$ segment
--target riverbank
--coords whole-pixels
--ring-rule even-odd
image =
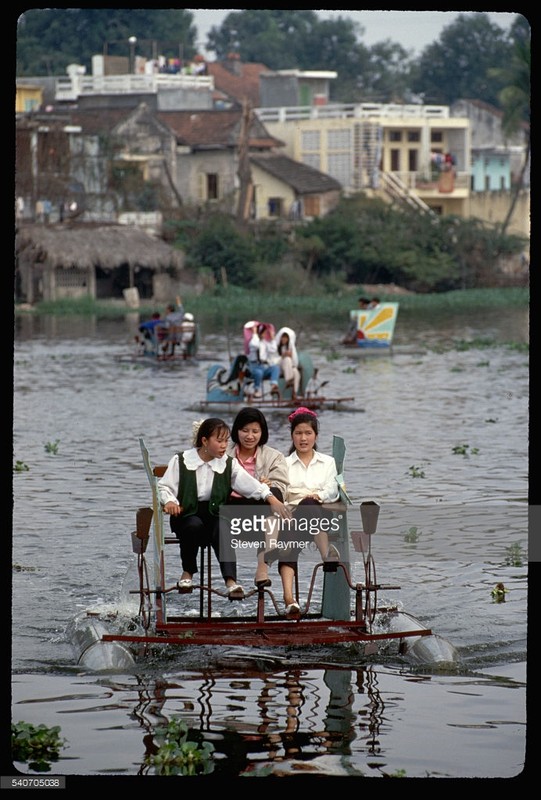
[[[334,292],[324,292],[318,286],[311,295],[287,296],[276,293],[263,294],[237,287],[222,287],[199,294],[185,294],[182,299],[186,310],[191,311],[197,317],[217,316],[221,321],[227,316],[230,322],[241,322],[249,318],[265,318],[287,317],[294,320],[298,314],[314,317],[321,315],[327,320],[334,318],[347,320],[348,312],[357,306],[357,298],[362,294],[379,297],[380,301],[399,301],[401,311],[413,310],[434,311],[441,309],[453,309],[457,311],[484,308],[511,307],[523,308],[529,306],[530,294],[528,287],[472,289],[433,294],[413,294],[393,284],[343,286]],[[21,304],[15,306],[15,314],[35,313],[60,316],[75,315],[96,315],[100,317],[121,317],[134,311],[144,317],[149,316],[156,310],[162,310],[162,305],[143,299],[138,309],[129,308],[123,299],[94,300],[90,298],[81,298],[39,303],[33,306]]]

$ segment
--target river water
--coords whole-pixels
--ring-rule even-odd
[[[176,716],[215,747],[212,776],[277,775],[302,776],[508,779],[523,774],[527,754],[526,683],[528,564],[528,311],[513,308],[468,314],[451,312],[421,319],[399,312],[392,353],[354,357],[338,345],[344,326],[314,327],[309,319],[298,322],[300,348],[309,352],[334,397],[355,397],[345,411],[321,411],[319,449],[330,453],[333,433],[344,437],[347,447],[345,479],[353,504],[348,516],[350,530],[360,527],[359,502],[372,498],[381,505],[373,549],[379,582],[401,587],[389,598],[454,645],[459,656],[454,664],[418,664],[392,652],[360,657],[353,647],[251,650],[246,648],[197,648],[153,654],[127,673],[93,673],[82,670],[67,632],[74,616],[89,609],[115,608],[125,601],[125,587],[136,567],[130,539],[137,508],[151,502],[138,439],[142,436],[154,463],[166,463],[172,453],[189,445],[192,421],[205,415],[196,408],[204,396],[208,360],[173,368],[119,362],[118,357],[130,351],[139,318],[133,312],[120,320],[17,317],[14,358],[13,475],[11,721],[60,726],[65,745],[49,774],[66,776],[69,789],[83,776],[121,783],[123,778],[153,774],[144,761],[155,726]],[[226,365],[231,338],[202,320],[202,350]],[[270,443],[287,453],[290,442],[286,411],[269,414]],[[505,602],[495,602],[490,592],[498,581],[506,586]],[[2,774],[35,773],[27,764],[16,763]],[[239,563],[241,581],[251,582],[254,565]]]

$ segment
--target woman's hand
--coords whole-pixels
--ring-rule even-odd
[[[272,506],[274,513],[278,514],[282,519],[291,519],[292,515],[288,508],[277,498],[272,494],[267,498],[269,505]]]
[[[265,477],[262,477],[258,479],[260,483],[270,486],[271,486],[271,481],[269,478]]]
[[[164,512],[173,516],[177,516],[183,513],[183,507],[177,503],[173,501],[168,501],[163,508]]]

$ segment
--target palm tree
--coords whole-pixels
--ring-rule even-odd
[[[530,27],[525,17],[519,17],[513,28],[514,41],[513,54],[509,63],[506,67],[490,70],[490,76],[500,79],[504,83],[504,87],[499,94],[499,98],[503,111],[502,130],[505,137],[510,137],[522,129],[525,140],[524,160],[511,197],[511,201],[509,209],[501,227],[501,234],[504,235],[512,217],[529,163],[531,145],[530,122],[531,60],[531,36]]]

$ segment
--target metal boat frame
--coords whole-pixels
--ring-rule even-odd
[[[255,588],[245,593],[243,601],[254,601],[254,613],[249,616],[218,616],[213,613],[213,600],[218,597],[227,600],[226,592],[212,586],[212,552],[210,547],[201,550],[200,583],[194,585],[188,594],[199,593],[199,616],[170,613],[168,601],[172,594],[184,594],[177,584],[166,586],[165,549],[170,544],[178,545],[177,537],[164,535],[164,516],[158,493],[158,482],[166,466],[152,466],[144,440],[139,438],[143,461],[152,492],[152,506],[140,508],[136,515],[136,530],[131,533],[133,551],[137,554],[139,609],[140,632],[107,633],[101,638],[104,642],[119,641],[142,645],[146,648],[151,645],[243,645],[264,646],[334,644],[344,642],[363,643],[366,647],[365,652],[375,652],[381,640],[400,639],[402,644],[407,637],[431,636],[433,631],[418,626],[412,630],[397,630],[391,625],[382,630],[380,622],[400,613],[395,606],[378,607],[378,591],[401,589],[401,586],[378,584],[371,544],[379,513],[379,504],[370,500],[359,505],[363,530],[347,532],[347,509],[351,502],[346,490],[343,477],[345,446],[343,438],[335,436],[333,440],[333,453],[337,466],[340,497],[338,502],[324,505],[339,521],[339,533],[328,536],[338,544],[340,561],[315,563],[310,581],[307,596],[299,615],[290,619],[281,611],[270,588]],[[364,582],[353,582],[349,568],[349,539],[357,552],[363,553]],[[316,581],[323,579],[321,603],[312,601]],[[152,559],[147,559],[147,547],[152,537]]]

